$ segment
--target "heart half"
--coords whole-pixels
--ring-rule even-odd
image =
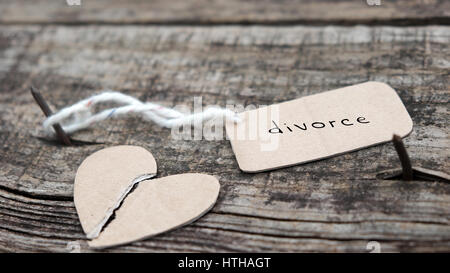
[[[209,175],[192,173],[170,176],[141,182],[134,191],[130,193],[124,201],[122,206],[116,212],[115,217],[104,230],[100,233],[99,237],[89,242],[89,246],[96,248],[103,248],[123,244],[142,239],[173,229],[192,222],[199,218],[213,206],[217,199],[219,193],[220,185],[218,181],[215,177]]]
[[[82,227],[88,238],[93,238],[97,237],[103,227],[116,209],[131,190],[135,184],[152,177],[156,175],[157,171],[156,161],[150,152],[143,148],[136,146],[123,145],[103,149],[92,154],[85,159],[77,170],[74,186],[74,199],[75,205]]]

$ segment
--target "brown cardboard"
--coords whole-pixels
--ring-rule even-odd
[[[227,122],[226,131],[241,170],[248,172],[257,172],[304,163],[337,155],[347,152],[389,141],[395,133],[403,138],[412,131],[412,120],[396,92],[386,84],[378,82],[367,82],[297,99],[238,114],[243,121],[239,123]],[[252,132],[251,126],[256,127]]]
[[[157,167],[156,162],[152,154],[143,148],[136,146],[124,146],[126,145],[107,148],[96,152],[86,158],[79,167],[76,174],[74,188],[74,200],[77,212],[79,216],[82,227],[88,238],[93,238],[97,236],[103,226],[110,217],[114,211],[132,188],[134,184],[154,176],[157,172]]]
[[[189,173],[191,174],[180,174],[141,182],[133,192],[124,200],[123,204],[116,212],[115,217],[101,233],[97,238],[88,243],[90,247],[101,248],[128,243],[146,238],[181,226],[189,223],[195,220],[211,209],[215,202],[219,193],[220,186],[218,180],[212,176],[203,174]]]

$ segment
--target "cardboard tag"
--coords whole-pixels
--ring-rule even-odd
[[[74,200],[77,212],[79,216],[82,227],[88,238],[93,238],[97,236],[106,222],[135,184],[143,180],[155,176],[157,172],[157,167],[156,162],[152,154],[145,149],[137,146],[122,145],[103,149],[92,154],[85,159],[77,170],[74,187]]]
[[[219,194],[220,185],[218,181],[215,177],[203,174],[190,173],[170,176],[158,179],[154,179],[142,182],[138,186],[125,200],[123,204],[116,213],[114,220],[100,233],[99,237],[89,242],[89,246],[96,248],[101,248],[123,244],[142,239],[162,233],[192,222],[196,220],[213,207]]]
[[[239,123],[227,122],[226,131],[241,170],[247,172],[259,172],[308,162],[321,159],[364,148],[391,140],[394,133],[405,138],[412,130],[413,123],[405,107],[396,92],[386,84],[378,82],[367,82],[351,86],[317,94],[245,112],[238,114],[243,121]]]

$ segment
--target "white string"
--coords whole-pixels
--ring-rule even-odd
[[[177,127],[186,124],[192,124],[193,121],[205,121],[217,118],[224,118],[236,122],[241,121],[232,110],[215,107],[211,107],[200,113],[189,114],[185,114],[173,109],[149,102],[142,102],[135,98],[116,91],[108,91],[90,97],[63,109],[47,118],[43,124],[45,130],[49,133],[53,133],[53,129],[52,125],[59,123],[67,134],[69,134],[88,127],[109,118],[127,115],[133,113],[140,115],[146,120],[154,122],[160,126],[170,128]],[[97,113],[93,114],[91,110],[94,105],[104,102],[113,102],[123,106],[107,109]]]

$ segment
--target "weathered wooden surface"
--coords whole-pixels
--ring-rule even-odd
[[[225,141],[176,141],[170,138],[170,130],[133,118],[110,120],[94,128],[78,133],[74,137],[99,144],[68,147],[39,139],[43,116],[27,89],[32,84],[37,86],[56,110],[105,88],[117,89],[139,98],[172,106],[181,104],[192,106],[193,96],[202,96],[204,105],[228,103],[265,105],[369,80],[384,81],[397,90],[414,121],[414,132],[404,140],[415,165],[449,172],[449,118],[450,26],[398,27],[376,26],[322,27],[300,26],[184,26],[88,25],[74,26],[33,24],[33,22],[57,22],[67,20],[49,5],[49,14],[33,14],[25,6],[21,12],[13,1],[0,2],[0,20],[10,24],[0,26],[0,227],[0,251],[69,251],[68,243],[79,242],[83,251],[89,251],[73,203],[73,179],[78,166],[87,155],[104,147],[120,144],[135,144],[149,149],[157,160],[159,177],[186,172],[201,172],[218,176],[222,186],[217,205],[204,217],[189,226],[140,242],[105,251],[291,251],[362,252],[370,240],[381,242],[381,251],[450,251],[450,185],[440,182],[380,180],[375,177],[379,172],[400,166],[393,145],[386,144],[312,163],[259,174],[245,174],[239,170],[229,143]],[[137,19],[168,21],[183,18],[168,11],[159,15],[139,13],[157,11],[138,8]],[[97,11],[99,22],[120,22],[129,17],[108,15],[119,0]],[[199,21],[224,20],[241,23],[242,18],[204,12],[199,7]],[[86,7],[86,12],[72,13],[75,22],[90,22],[94,15]],[[425,9],[417,18],[445,16],[446,9],[437,9],[430,16]],[[396,12],[385,18],[410,17]],[[281,20],[276,10],[270,13],[274,20]],[[430,1],[437,5],[446,5],[446,1]],[[25,21],[30,25],[13,25]]]
[[[326,24],[382,23],[395,24],[411,24],[450,23],[450,2],[445,0],[380,0],[382,5],[372,6],[367,3],[374,3],[374,0],[285,0],[281,1],[277,0],[183,0],[168,1],[164,0],[143,1],[139,0],[81,0],[81,6],[68,6],[65,0],[56,1],[52,0],[0,0],[0,22],[7,23],[59,23],[72,24],[109,23],[125,23],[206,24],[234,24],[238,23],[277,24],[303,23]]]

